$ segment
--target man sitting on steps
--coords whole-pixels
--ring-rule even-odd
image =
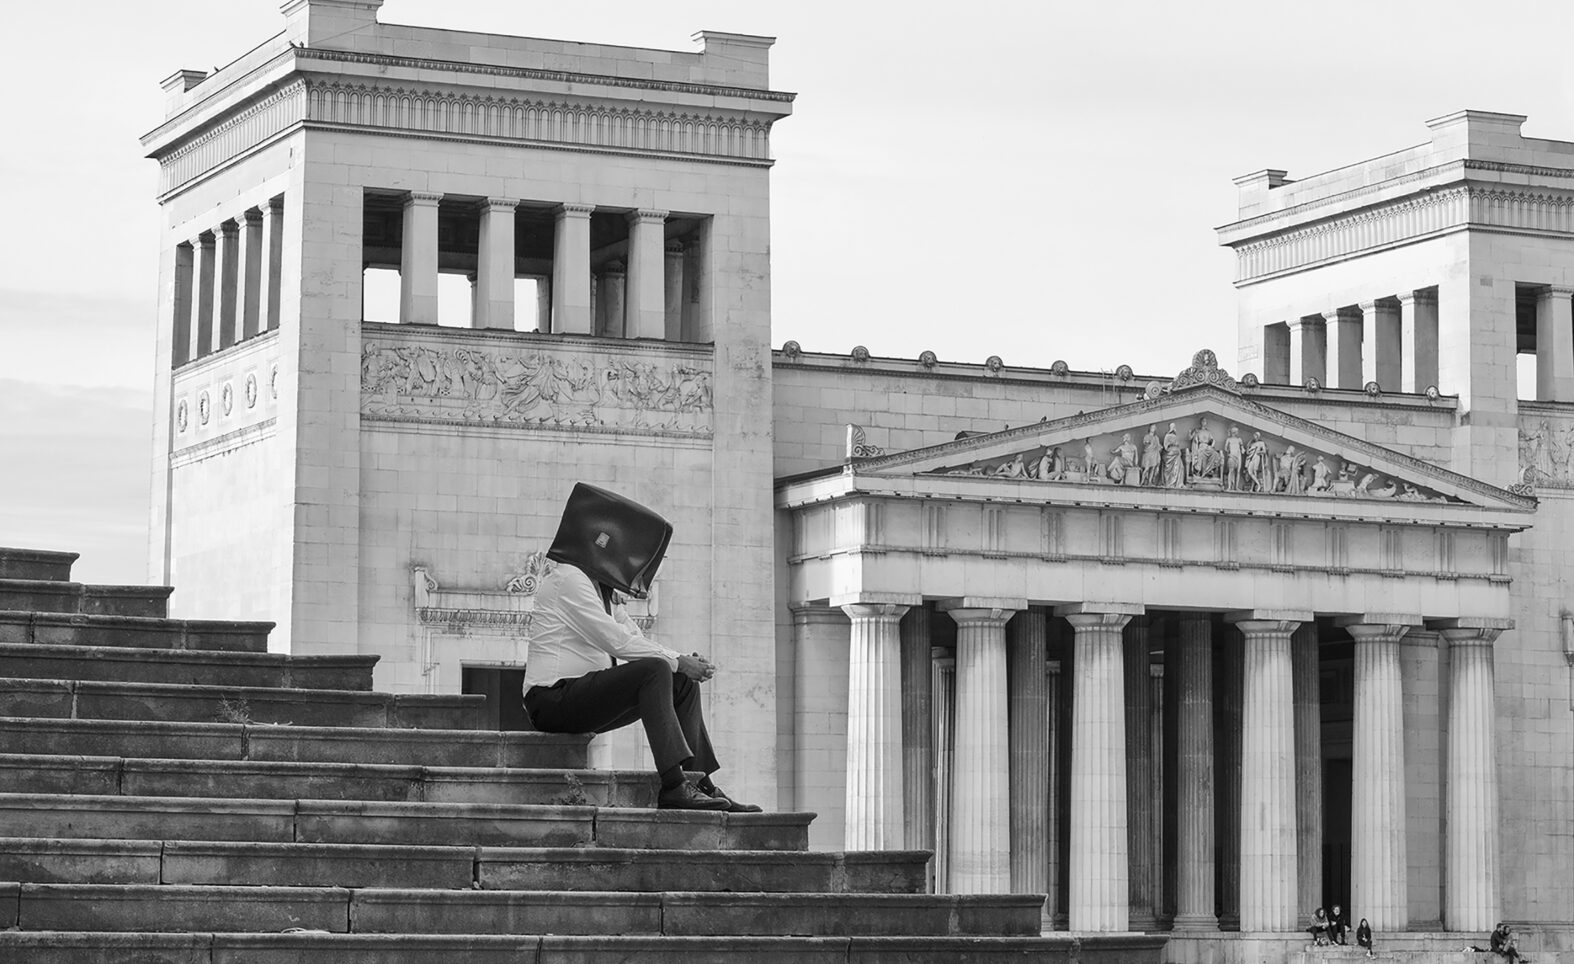
[[[537,592],[524,685],[524,706],[539,731],[567,733],[601,733],[642,721],[661,780],[659,808],[759,813],[760,806],[734,802],[709,779],[719,769],[702,715],[699,684],[712,678],[716,668],[699,654],[681,655],[645,637],[620,604],[614,604],[615,591],[643,598],[671,539],[672,528],[662,517],[620,496],[580,483],[573,490],[548,558],[560,563],[543,576]],[[685,770],[702,772],[700,781],[689,782]]]

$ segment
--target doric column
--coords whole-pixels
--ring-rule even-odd
[[[1170,689],[1176,725],[1174,730],[1176,807],[1175,816],[1175,931],[1217,931],[1215,895],[1215,839],[1213,733],[1213,646],[1211,621],[1205,614],[1184,613],[1179,616],[1175,666],[1166,665],[1166,682]]]
[[[901,653],[902,774],[905,826],[901,847],[912,850],[928,850],[932,848],[934,833],[934,762],[932,693],[933,679],[931,634],[930,627],[931,611],[921,604],[912,606],[903,617],[898,628]]]
[[[262,317],[263,247],[264,241],[262,212],[254,207],[243,213],[241,231],[240,339],[244,340],[256,336],[261,330]]]
[[[268,331],[276,330],[280,327],[284,237],[284,203],[282,195],[268,201],[265,212],[266,258],[266,269],[264,273],[264,286],[266,307],[263,313],[264,329]]]
[[[1298,385],[1310,378],[1316,378],[1321,383],[1327,384],[1327,334],[1322,315],[1291,319],[1287,323],[1290,335],[1290,382]]]
[[[1153,905],[1156,929],[1166,928],[1173,916],[1172,903],[1167,899],[1168,875],[1166,868],[1168,849],[1166,819],[1166,769],[1168,761],[1164,746],[1168,714],[1165,704],[1165,665],[1149,663],[1150,718],[1149,722],[1152,769],[1150,774],[1153,805],[1150,809],[1150,855]]]
[[[623,262],[613,261],[605,264],[597,277],[597,296],[595,300],[595,310],[596,320],[595,333],[604,337],[621,338],[626,337],[626,276]]]
[[[935,646],[931,651],[935,765],[935,836],[931,848],[934,854],[934,889],[936,893],[951,893],[950,853],[955,752],[956,659],[953,650]]]
[[[1512,628],[1512,620],[1457,619],[1438,624],[1449,646],[1450,664],[1447,771],[1445,796],[1444,897],[1444,926],[1450,931],[1484,931],[1496,925],[1499,914],[1498,794],[1496,764],[1493,644],[1503,629]]]
[[[514,330],[515,297],[515,210],[518,199],[490,197],[481,202],[475,305],[472,322],[474,328]]]
[[[1152,792],[1154,764],[1151,735],[1151,710],[1150,637],[1148,616],[1133,616],[1123,631],[1123,663],[1125,707],[1129,900],[1129,927],[1136,931],[1154,931],[1156,924],[1155,900],[1156,884],[1153,862],[1155,839],[1153,832],[1154,800]]]
[[[556,333],[588,334],[592,333],[590,250],[590,220],[594,205],[566,202],[557,211],[555,226],[553,272],[551,284],[552,299],[552,315],[551,330]]]
[[[233,346],[238,339],[239,330],[237,309],[240,284],[240,226],[233,218],[221,222],[217,239],[219,248],[218,253],[219,277],[216,287],[218,307],[216,348],[220,350]]]
[[[196,244],[197,270],[194,325],[196,332],[196,349],[194,358],[201,358],[213,352],[215,345],[215,321],[216,241],[212,232],[204,232],[198,236]]]
[[[1064,778],[1061,744],[1064,739],[1061,724],[1065,689],[1061,660],[1049,659],[1044,664],[1046,694],[1045,717],[1047,770],[1046,819],[1047,850],[1046,855],[1046,901],[1042,921],[1045,930],[1054,929],[1060,916],[1062,867],[1061,862],[1060,829],[1065,818],[1061,800],[1061,785]]]
[[[639,209],[629,214],[629,255],[627,281],[627,309],[625,330],[627,337],[657,339],[664,338],[666,323],[664,233],[666,211]]]
[[[1537,399],[1544,401],[1574,401],[1574,299],[1574,288],[1552,285],[1539,294],[1536,305],[1537,359]]]
[[[1241,814],[1240,798],[1241,780],[1241,742],[1244,640],[1238,631],[1223,632],[1215,651],[1214,697],[1215,701],[1214,738],[1216,893],[1220,930],[1239,930]]]
[[[1352,307],[1341,307],[1323,313],[1326,333],[1328,386],[1344,389],[1358,389],[1362,387],[1362,317],[1359,309]]]
[[[1443,916],[1443,878],[1445,765],[1444,748],[1446,693],[1442,664],[1442,633],[1413,626],[1399,641],[1400,669],[1404,701],[1404,746],[1406,813],[1409,841],[1407,849],[1408,916],[1412,927],[1438,930]]]
[[[794,761],[795,809],[820,814],[810,827],[810,844],[815,849],[837,850],[843,847],[847,737],[845,697],[848,691],[850,628],[847,616],[839,609],[823,606],[803,606],[792,611],[796,641],[793,708],[796,751]]]
[[[1244,932],[1287,932],[1297,930],[1298,876],[1295,715],[1292,650],[1292,634],[1302,623],[1311,621],[1311,613],[1250,611],[1228,617],[1244,635],[1242,685],[1240,864],[1239,895],[1240,930]]]
[[[1390,392],[1400,391],[1402,384],[1402,352],[1399,307],[1396,302],[1375,300],[1362,303],[1359,307],[1363,323],[1362,344],[1362,383],[1376,381],[1383,390]]]
[[[1133,615],[1141,614],[1141,606],[1080,603],[1056,608],[1056,613],[1066,618],[1075,631],[1073,668],[1075,697],[1072,732],[1070,892],[1069,928],[1074,931],[1125,931],[1129,929],[1129,890],[1123,628]]]
[[[1308,926],[1313,908],[1323,903],[1323,811],[1320,678],[1320,641],[1315,623],[1305,622],[1292,634],[1292,679],[1295,725],[1296,810],[1298,889],[1298,924]]]
[[[1010,778],[1010,876],[1012,893],[1047,893],[1048,849],[1048,752],[1046,720],[1046,674],[1047,614],[1041,609],[1026,609],[1014,615],[1008,626],[1008,687]]]
[[[174,254],[174,274],[172,308],[172,318],[171,367],[178,367],[190,361],[194,357],[192,344],[193,326],[193,275],[195,256],[193,245],[183,241],[176,246]]]
[[[1424,392],[1427,387],[1438,385],[1438,321],[1436,296],[1431,290],[1402,292],[1398,296],[1401,333],[1401,390],[1410,393]]]
[[[901,650],[898,623],[908,606],[885,603],[857,603],[840,606],[851,621],[849,660],[844,846],[848,850],[899,850],[904,846],[902,766]]]
[[[1007,704],[1005,623],[1026,601],[980,605],[973,599],[944,601],[939,606],[957,622],[955,748],[952,791],[949,866],[952,893],[1006,893],[1010,889],[1009,778],[1009,730]]]
[[[403,211],[400,323],[436,325],[438,320],[438,216],[441,193],[411,192],[406,199]]]
[[[1408,922],[1403,696],[1400,668],[1399,640],[1410,626],[1421,623],[1418,617],[1372,614],[1340,618],[1339,623],[1354,638],[1354,675],[1351,903],[1376,931],[1402,931]]]
[[[684,300],[684,248],[681,242],[671,241],[664,245],[664,339],[670,341],[682,341],[682,326]]]

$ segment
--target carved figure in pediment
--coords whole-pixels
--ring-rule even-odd
[[[993,473],[995,476],[1016,479],[1027,478],[1027,473],[1023,456],[1019,454],[1014,458],[1002,463],[996,467]]]
[[[1120,444],[1111,450],[1112,458],[1107,469],[1107,476],[1115,483],[1136,486],[1140,481],[1137,446],[1132,442],[1131,433],[1123,433]]]
[[[1215,445],[1215,438],[1208,426],[1208,419],[1204,416],[1188,435],[1188,473],[1191,479],[1216,479],[1221,477],[1222,460],[1219,452]]]
[[[1187,483],[1185,453],[1180,444],[1180,438],[1173,421],[1163,437],[1163,486],[1170,488],[1182,488]]]
[[[1145,486],[1158,485],[1162,463],[1162,446],[1156,425],[1152,425],[1143,439],[1140,483]]]
[[[1307,491],[1314,493],[1322,493],[1328,491],[1331,481],[1331,469],[1322,455],[1318,455],[1311,468],[1312,479]]]
[[[1263,439],[1260,432],[1254,432],[1253,439],[1246,449],[1245,469],[1251,492],[1271,491],[1273,485],[1270,453],[1267,444]]]
[[[1083,461],[1084,481],[1092,481],[1097,477],[1102,476],[1101,467],[1096,457],[1093,442],[1091,438],[1084,441],[1083,452]]]
[[[1242,487],[1242,476],[1245,458],[1245,442],[1240,436],[1238,426],[1232,425],[1223,443],[1224,473],[1224,486],[1226,490],[1239,491]]]
[[[1304,454],[1297,453],[1294,445],[1288,445],[1278,460],[1279,466],[1274,491],[1298,496],[1304,492],[1304,478],[1305,458]]]

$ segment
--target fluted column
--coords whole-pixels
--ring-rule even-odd
[[[898,624],[907,606],[884,603],[860,603],[841,606],[851,621],[848,691],[845,846],[847,850],[898,850],[904,845],[902,770],[901,651]]]
[[[260,210],[253,208],[248,210],[242,215],[241,233],[240,340],[252,338],[260,332],[262,320],[263,246],[263,216]]]
[[[239,333],[237,308],[240,285],[240,226],[234,219],[222,221],[217,237],[219,248],[218,254],[219,278],[216,287],[218,305],[217,320],[217,349],[221,350],[232,346],[237,342]]]
[[[1543,401],[1574,401],[1574,299],[1574,289],[1563,286],[1551,286],[1539,294],[1536,306],[1537,389],[1536,398]]]
[[[1357,616],[1338,621],[1354,639],[1354,685],[1352,803],[1352,868],[1351,897],[1352,907],[1378,931],[1402,931],[1408,923],[1408,878],[1403,740],[1403,694],[1400,669],[1399,639],[1419,618]]]
[[[1223,632],[1215,651],[1215,718],[1214,741],[1216,884],[1216,900],[1221,931],[1239,930],[1240,921],[1241,734],[1243,682],[1244,640],[1238,631]]]
[[[1451,620],[1441,625],[1450,653],[1448,740],[1444,861],[1444,926],[1450,931],[1484,931],[1496,925],[1499,913],[1498,791],[1496,765],[1494,679],[1494,642],[1502,630],[1513,626],[1508,620]]]
[[[511,198],[488,197],[481,203],[475,305],[472,320],[472,327],[511,330],[515,329],[515,210],[519,200]]]
[[[1242,932],[1287,932],[1297,930],[1298,853],[1292,634],[1300,624],[1311,620],[1311,614],[1252,611],[1229,616],[1244,637],[1243,656],[1239,909]]]
[[[212,353],[215,347],[216,324],[215,305],[216,257],[216,241],[213,232],[202,232],[196,241],[196,284],[194,325],[196,338],[196,348],[193,358],[200,358]]]
[[[1148,616],[1134,616],[1123,630],[1123,664],[1125,700],[1129,898],[1129,925],[1131,930],[1148,931],[1156,927],[1155,903],[1156,881],[1153,864],[1155,837],[1153,833],[1154,798],[1152,793],[1154,765],[1151,735],[1151,712],[1150,637]]]
[[[936,893],[951,893],[950,847],[953,810],[952,805],[954,780],[955,742],[956,660],[953,650],[935,646],[931,651],[933,673],[932,683],[935,761],[935,835],[931,848],[934,853],[934,889]]]
[[[1345,389],[1358,389],[1362,387],[1362,318],[1359,309],[1352,307],[1343,307],[1324,312],[1327,352],[1327,386]]]
[[[682,325],[684,302],[684,248],[681,242],[671,241],[664,245],[664,338],[669,341],[681,341],[683,336]]]
[[[1141,607],[1077,604],[1056,609],[1074,627],[1074,681],[1071,830],[1069,927],[1074,931],[1125,931],[1129,929],[1129,889],[1123,627]]]
[[[551,283],[552,301],[551,330],[555,333],[588,334],[592,332],[590,250],[590,220],[594,205],[566,202],[558,210],[555,223],[553,271]]]
[[[1359,305],[1363,326],[1362,341],[1362,383],[1376,381],[1384,391],[1400,391],[1402,383],[1401,331],[1398,305],[1394,302],[1373,300]]]
[[[1046,899],[1042,922],[1044,930],[1053,929],[1060,918],[1062,869],[1061,862],[1060,827],[1064,819],[1060,788],[1064,777],[1061,746],[1064,685],[1061,660],[1049,659],[1044,664],[1046,702],[1045,709],[1046,753],[1047,762],[1046,781]]]
[[[1009,779],[1009,730],[1007,706],[1005,622],[1026,603],[1008,607],[967,605],[970,600],[940,604],[957,623],[955,743],[949,864],[951,890],[955,893],[1006,893],[1010,888]]]
[[[1437,301],[1434,293],[1410,291],[1398,294],[1401,335],[1401,388],[1403,392],[1418,393],[1438,383],[1438,324]]]
[[[404,205],[400,276],[401,280],[400,323],[436,325],[438,321],[438,216],[441,193],[411,192]]]
[[[1176,865],[1175,869],[1176,931],[1217,930],[1215,895],[1215,837],[1213,731],[1213,680],[1212,625],[1206,614],[1184,613],[1178,619],[1177,661],[1173,669],[1166,665],[1166,676],[1174,696],[1176,759]]]
[[[1150,717],[1149,722],[1152,771],[1150,775],[1153,801],[1150,817],[1150,853],[1153,905],[1156,928],[1165,929],[1173,918],[1173,903],[1166,897],[1170,879],[1166,867],[1169,851],[1167,819],[1166,769],[1169,763],[1164,746],[1167,721],[1170,717],[1165,705],[1165,665],[1149,664]]]
[[[666,327],[664,233],[667,211],[639,209],[628,215],[629,228],[627,290],[626,336],[633,338],[663,339]]]
[[[1302,624],[1291,637],[1292,681],[1295,723],[1296,810],[1298,889],[1298,925],[1309,925],[1312,909],[1323,904],[1323,797],[1321,740],[1320,643],[1316,624],[1308,622]]]
[[[898,626],[901,655],[900,683],[901,699],[902,782],[904,801],[904,830],[901,847],[910,850],[929,850],[932,846],[934,830],[934,763],[932,689],[933,681],[930,622],[932,612],[923,605],[914,605],[903,617]]]
[[[1315,377],[1322,383],[1327,384],[1327,334],[1322,317],[1319,315],[1292,319],[1287,322],[1290,335],[1290,379],[1292,384],[1301,385],[1307,379]]]
[[[615,261],[606,264],[598,275],[595,309],[596,322],[595,333],[606,337],[621,338],[626,335],[626,276],[624,263]]]
[[[1008,626],[1008,687],[1010,770],[1010,872],[1012,893],[1047,893],[1048,846],[1048,753],[1046,720],[1046,674],[1047,614],[1041,609],[1027,609],[1015,614]]]

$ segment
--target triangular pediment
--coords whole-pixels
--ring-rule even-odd
[[[1255,499],[1309,498],[1447,504],[1519,511],[1533,511],[1535,500],[1462,475],[1242,397],[1231,386],[1197,383],[1120,406],[964,438],[921,449],[854,460],[857,475],[971,477],[1045,487],[1044,495],[1066,486],[1224,493]]]

